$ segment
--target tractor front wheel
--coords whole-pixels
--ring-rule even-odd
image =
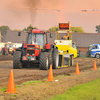
[[[15,69],[19,68],[17,69],[20,69],[22,68],[21,55],[21,51],[15,51],[13,57],[13,68]]]

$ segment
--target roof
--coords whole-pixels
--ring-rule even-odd
[[[4,42],[8,42],[9,41],[15,43],[23,43],[21,42],[25,41],[27,34],[26,32],[21,32],[21,36],[18,36],[18,31],[14,31],[8,30],[4,40],[2,41]]]
[[[78,48],[79,47],[89,47],[89,45],[94,44],[100,44],[100,33],[73,33],[72,38],[73,42],[76,42]]]

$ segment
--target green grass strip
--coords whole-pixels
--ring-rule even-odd
[[[46,81],[48,79],[46,78],[42,80],[37,80],[29,81],[25,82],[20,85],[17,85],[15,86],[16,88],[21,87],[25,85],[28,85],[33,83],[37,83],[41,84],[42,81]],[[1,92],[7,91],[7,87],[4,87],[0,89],[0,93]],[[65,77],[69,75],[57,75],[59,76],[54,77],[54,81],[56,78],[57,77]]]
[[[29,81],[25,82],[20,85],[18,85],[14,86],[17,88],[22,86],[27,85],[34,83],[41,83],[43,81],[41,80],[37,80],[35,81]],[[7,87],[4,87],[0,89],[1,92],[7,91]],[[45,79],[44,78],[44,80],[45,80]]]
[[[71,88],[66,92],[60,95],[56,95],[54,98],[50,99],[47,100],[100,100],[100,79],[96,79],[98,80],[95,80],[91,82],[82,84]]]

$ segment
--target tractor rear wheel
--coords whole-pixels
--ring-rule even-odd
[[[13,68],[15,69],[19,68],[17,69],[20,69],[22,68],[21,55],[21,51],[15,51],[13,57]]]
[[[52,60],[53,66],[52,67],[53,69],[57,69],[58,68],[59,58],[58,49],[54,48],[52,56]]]
[[[40,70],[48,70],[49,63],[48,56],[48,52],[41,52],[39,59],[39,66]]]

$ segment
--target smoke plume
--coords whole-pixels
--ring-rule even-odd
[[[46,9],[57,9],[57,0],[0,0],[2,3],[0,3],[0,8],[5,8],[3,9],[5,10],[1,11],[3,15],[2,18],[3,16],[2,20],[5,16],[6,21],[5,19],[4,22],[5,23],[11,26],[11,22],[13,19],[13,24],[15,20],[15,23],[16,21],[16,26],[20,26],[18,25],[17,24],[19,24],[18,22],[21,21],[22,22],[23,20],[24,24],[27,20],[25,18],[26,15],[28,19],[29,18],[28,22],[30,19],[30,25],[31,23],[34,27],[34,24],[36,20],[37,12],[45,12],[45,14],[49,14],[48,13],[47,11],[36,10],[33,8]],[[18,21],[17,23],[16,20]]]

